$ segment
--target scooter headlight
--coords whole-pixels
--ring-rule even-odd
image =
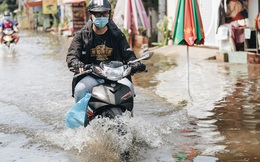
[[[104,67],[104,71],[106,75],[106,78],[113,81],[117,81],[122,79],[123,78],[124,68],[125,67],[121,66],[116,68]]]
[[[12,37],[13,36],[7,35],[3,37],[3,40],[8,42],[12,41]]]
[[[3,30],[3,33],[7,35],[11,35],[13,32],[13,30],[10,30],[7,29]]]

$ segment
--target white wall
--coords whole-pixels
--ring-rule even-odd
[[[205,45],[213,46],[217,46],[217,42],[215,38],[216,37],[217,25],[216,27],[217,21],[216,20],[218,11],[218,7],[215,6],[219,6],[220,2],[220,0],[211,0],[213,1],[207,0],[198,0],[198,2],[201,14],[204,29],[205,37]]]
[[[168,26],[171,31],[173,20],[174,22],[175,16],[175,15],[177,3],[178,0],[167,0],[167,16],[169,19],[169,26]]]
[[[259,5],[258,2],[258,0],[249,0],[249,4],[248,11],[249,11],[248,16],[248,21],[249,21],[248,23],[249,27],[254,28],[254,22],[255,18],[258,13],[258,5]]]

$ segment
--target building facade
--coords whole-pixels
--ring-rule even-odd
[[[217,46],[219,45],[219,41],[217,39],[218,21],[219,9],[219,5],[221,0],[197,0],[200,9],[205,35],[205,45],[210,46]],[[259,13],[259,7],[260,3],[259,0],[249,0],[248,13],[248,18],[246,21],[246,25],[251,28],[254,28],[254,23],[256,15]],[[175,13],[178,1],[179,0],[167,0],[167,15],[169,19],[169,29],[173,28],[172,27],[172,22],[174,21]]]

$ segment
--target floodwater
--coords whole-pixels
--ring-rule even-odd
[[[148,73],[136,74],[133,79],[137,95],[135,99],[134,117],[130,118],[128,113],[121,118],[127,125],[127,135],[120,136],[110,129],[114,122],[103,119],[94,120],[87,128],[69,129],[64,124],[66,112],[73,106],[74,100],[71,96],[71,81],[73,74],[66,68],[65,56],[71,38],[61,37],[48,33],[42,33],[22,31],[20,41],[16,46],[14,55],[7,54],[1,46],[0,56],[0,161],[32,162],[36,161],[43,162],[83,162],[113,162],[120,161],[120,152],[126,149],[132,152],[131,162],[168,162],[189,160],[198,162],[225,161],[259,161],[260,121],[259,81],[260,67],[257,65],[218,63],[214,60],[204,60],[210,51],[206,49],[193,48],[189,50],[190,55],[188,61],[186,55],[186,47],[174,47],[165,51],[161,48],[155,50],[155,54],[152,59],[145,62],[149,69]],[[201,57],[195,55],[205,52],[205,56]]]

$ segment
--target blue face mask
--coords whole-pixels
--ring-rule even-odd
[[[5,20],[9,21],[10,20],[10,16],[5,16]]]
[[[101,29],[105,27],[108,22],[109,18],[107,17],[96,17],[98,18],[94,18],[93,21],[94,25],[98,28]]]

